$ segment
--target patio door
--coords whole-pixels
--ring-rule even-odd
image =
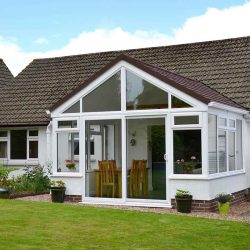
[[[117,119],[115,120],[90,120],[85,122],[85,131],[86,139],[85,150],[86,148],[85,158],[86,162],[85,167],[85,196],[88,197],[113,198],[121,198],[122,179],[121,150],[121,120]]]
[[[131,118],[127,119],[127,198],[137,199],[158,200],[166,200],[166,149],[166,140],[165,117],[158,118],[154,118]]]

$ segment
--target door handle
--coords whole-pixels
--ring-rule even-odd
[[[167,163],[168,161],[168,155],[166,154],[164,154],[164,159]]]

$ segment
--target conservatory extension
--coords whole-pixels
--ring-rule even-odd
[[[55,105],[50,111],[51,121],[47,131],[52,151],[53,169],[53,178],[62,180],[66,183],[68,195],[80,196],[83,203],[129,204],[151,206],[170,206],[177,189],[190,190],[195,200],[209,201],[214,199],[215,195],[222,192],[231,193],[245,189],[245,179],[243,143],[245,122],[244,116],[247,112],[243,108],[199,81],[195,81],[143,63],[127,56],[122,55],[84,83],[75,91]]]

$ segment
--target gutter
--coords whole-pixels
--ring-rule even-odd
[[[223,104],[216,102],[211,102],[207,105],[210,107],[212,107],[225,110],[236,113],[244,115],[244,117],[249,116],[250,119],[250,114],[249,110],[247,110],[243,108],[241,108],[243,109],[234,107],[224,104]]]

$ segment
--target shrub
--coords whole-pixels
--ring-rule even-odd
[[[12,185],[13,185],[12,192],[16,194],[30,192],[34,193],[45,192],[49,190],[50,184],[50,180],[48,176],[48,171],[46,171],[45,167],[40,165],[36,166],[27,166],[24,171],[26,172],[21,176],[14,178]]]

